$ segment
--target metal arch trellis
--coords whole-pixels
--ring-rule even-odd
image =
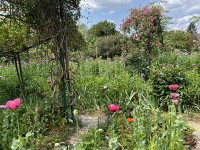
[[[31,49],[32,48],[33,48],[43,43],[45,43],[45,42],[50,40],[52,38],[48,38],[44,40],[39,42],[27,47],[24,47],[22,50],[18,51],[12,51],[14,50],[6,51],[0,51],[0,58],[3,57],[10,57],[14,58],[14,61],[17,75],[20,85],[20,87],[21,93],[24,99],[26,99],[25,91],[25,87],[23,75],[22,66],[21,62],[20,53],[22,53]]]
[[[20,85],[20,90],[22,95],[25,100],[26,98],[25,93],[25,89],[23,76],[22,65],[21,66],[20,52],[18,51],[3,51],[5,52],[0,52],[0,57],[10,57],[14,58],[14,62],[16,70],[17,75]]]

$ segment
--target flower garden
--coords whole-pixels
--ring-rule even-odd
[[[92,36],[93,27],[90,31],[91,37],[85,41],[86,45],[81,45],[79,41],[74,41],[69,38],[69,50],[65,51],[66,46],[58,34],[52,35],[52,39],[36,46],[32,46],[22,51],[15,50],[11,52],[4,50],[0,51],[0,146],[0,150],[59,150],[64,150],[68,149],[77,150],[184,150],[188,149],[199,150],[198,140],[193,134],[194,130],[188,126],[187,119],[195,116],[199,117],[200,107],[200,56],[198,47],[200,39],[190,46],[190,51],[185,51],[181,47],[173,46],[173,42],[170,43],[169,32],[164,33],[163,13],[161,8],[155,5],[149,5],[142,8],[137,8],[131,9],[129,16],[123,20],[120,29],[121,33],[118,32],[113,35],[107,35],[100,37]],[[104,122],[100,122],[100,116],[98,116],[97,126],[93,128],[89,128],[86,132],[80,133],[81,129],[84,128],[84,123],[79,119],[82,114],[90,116],[95,114],[96,111],[106,118]],[[24,38],[24,31],[17,30],[13,33],[2,23],[0,30],[7,30],[10,32],[4,32],[9,36],[0,35],[0,39],[9,39],[16,31],[19,42]],[[7,41],[2,40],[0,44],[7,44],[5,49],[20,46],[16,48],[24,48],[16,41],[12,41],[13,45],[9,45]],[[79,30],[73,26],[75,38],[80,40],[79,36],[83,37]],[[33,30],[40,32],[39,28],[41,24],[36,24],[39,26],[31,26]],[[30,30],[30,38],[36,38],[36,32]],[[72,136],[76,136],[76,141],[73,145],[69,141]],[[80,51],[74,50],[78,44]],[[28,5],[25,0],[22,8]],[[43,33],[47,30],[42,30],[41,37],[43,39]],[[15,5],[21,9],[20,3]],[[34,19],[32,15],[31,17],[27,19]],[[17,25],[13,27],[18,29]]]

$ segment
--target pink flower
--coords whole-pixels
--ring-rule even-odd
[[[172,103],[176,105],[177,105],[179,101],[176,99],[172,99]]]
[[[197,64],[192,64],[193,67],[197,66],[195,65]]]
[[[11,105],[12,101],[10,100],[6,102],[6,106],[9,110],[11,107]]]
[[[169,89],[173,91],[176,91],[177,90],[179,86],[176,84],[171,84],[173,85],[169,85]]]
[[[175,93],[171,93],[171,97],[169,98],[175,99],[179,97],[179,94]]]
[[[18,99],[13,100],[15,103],[17,109],[20,105],[20,98],[16,98]]]
[[[16,98],[18,99],[14,99],[13,101],[9,100],[11,101],[7,101],[6,106],[7,109],[16,110],[20,105],[20,98]]]
[[[108,104],[108,108],[110,112],[114,112],[118,111],[120,107],[119,106],[119,105],[110,104],[109,106]]]

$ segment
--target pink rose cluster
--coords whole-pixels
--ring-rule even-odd
[[[12,110],[16,110],[20,105],[20,98],[15,98],[17,99],[7,101],[6,104],[7,105],[0,105],[0,108],[11,109]]]
[[[178,98],[179,96],[180,95],[174,92],[179,88],[178,84],[172,84],[168,86],[170,87],[169,88],[172,92],[170,98],[173,100],[171,100],[173,104],[177,105],[179,101]]]

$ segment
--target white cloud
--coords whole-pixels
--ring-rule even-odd
[[[162,3],[162,6],[167,10],[171,12],[169,13],[175,13],[176,11],[177,15],[183,14],[188,15],[194,13],[198,11],[200,12],[200,0],[167,0],[167,2],[166,3]]]
[[[81,0],[81,4],[82,8],[86,9],[90,8],[88,9],[94,10],[106,8],[113,12],[116,12],[114,11],[119,10],[123,8],[124,10],[124,7],[129,6],[133,3],[133,0]]]
[[[178,30],[186,30],[190,22],[190,19],[194,16],[200,15],[200,14],[195,14],[191,15],[187,15],[179,18],[176,18],[172,20],[173,22],[174,23],[169,26],[171,29]],[[197,28],[200,29],[200,25],[198,24],[197,23]]]
[[[182,30],[186,30],[190,22],[190,18],[193,16],[200,16],[200,0],[167,0],[167,3],[163,3],[161,4],[164,8],[166,10],[170,12],[165,15],[172,17],[173,19],[174,24],[173,24],[169,26],[171,29]],[[197,27],[198,31],[200,31],[200,25],[198,22]]]

